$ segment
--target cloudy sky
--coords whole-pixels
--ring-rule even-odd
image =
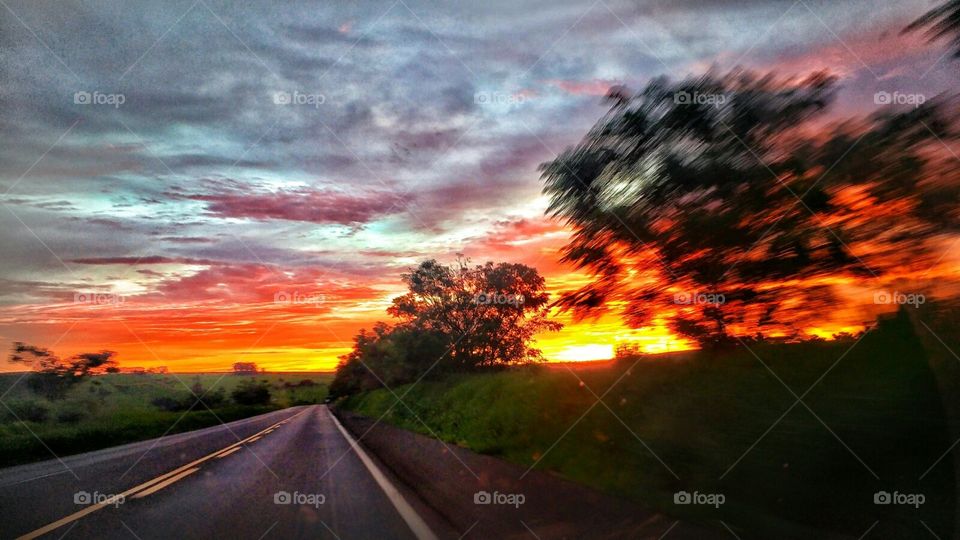
[[[957,65],[944,56],[945,48],[899,30],[934,4],[928,1],[631,0],[566,1],[243,3],[203,0],[152,2],[2,0],[0,10],[0,203],[0,348],[22,340],[67,354],[104,348],[118,351],[123,365],[212,370],[246,359],[274,369],[331,368],[359,328],[386,317],[382,311],[400,288],[398,274],[427,257],[449,261],[460,251],[473,259],[523,262],[539,268],[555,292],[586,280],[556,259],[568,233],[545,216],[537,165],[577,141],[605,110],[600,98],[612,84],[638,88],[659,74],[676,78],[737,65],[792,74],[827,68],[840,77],[842,88],[835,114],[856,115],[873,111],[877,91],[934,95],[955,87]],[[636,339],[652,351],[679,345],[659,328],[629,332],[612,318],[572,325],[540,342],[550,359],[601,358],[619,340]]]

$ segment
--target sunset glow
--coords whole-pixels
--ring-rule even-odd
[[[617,84],[636,89],[665,71],[677,76],[737,65],[796,74],[824,68],[840,77],[837,115],[863,114],[876,108],[875,93],[920,85],[929,96],[956,88],[939,47],[898,31],[928,3],[913,0],[881,6],[832,4],[782,20],[782,10],[755,3],[724,9],[730,24],[700,25],[712,9],[687,1],[656,8],[659,23],[651,30],[648,13],[627,4],[577,14],[558,7],[536,24],[498,12],[475,24],[443,10],[421,15],[443,34],[423,31],[419,17],[399,7],[384,15],[367,6],[319,7],[311,20],[251,5],[223,23],[199,8],[179,22],[169,14],[122,24],[110,18],[53,22],[49,35],[84,35],[90,27],[135,25],[119,39],[123,57],[104,62],[94,48],[53,46],[62,61],[20,28],[3,61],[20,63],[34,79],[9,81],[12,102],[3,105],[6,145],[0,171],[2,260],[0,349],[22,340],[66,355],[108,348],[124,368],[165,366],[175,371],[223,371],[238,361],[251,361],[268,370],[332,370],[359,330],[383,319],[392,298],[402,293],[401,274],[425,259],[518,262],[537,268],[554,295],[581,287],[593,278],[560,260],[571,231],[549,216],[537,166],[577,141],[606,109],[600,97]],[[857,332],[890,306],[876,306],[872,292],[905,284],[946,289],[957,281],[960,256],[945,234],[942,256],[875,281],[838,276],[818,277],[845,297],[843,307],[797,326],[800,333],[828,338],[839,332]],[[651,354],[692,348],[663,324],[628,329],[615,309],[599,318],[576,321],[567,313],[555,313],[565,328],[536,340],[549,361],[579,361],[611,358],[618,344],[631,343]],[[875,206],[869,196],[852,190],[837,197],[847,209],[896,216],[902,208]],[[126,102],[113,108],[76,101],[83,92],[122,93]],[[276,29],[248,37],[240,28],[248,24]],[[634,38],[642,27],[647,46],[658,54],[649,56]],[[25,9],[25,24],[40,25],[38,17]],[[167,40],[163,29],[180,24]]]

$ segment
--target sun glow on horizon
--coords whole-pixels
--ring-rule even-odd
[[[604,360],[610,359],[614,357],[614,347],[610,344],[587,344],[583,345],[569,346],[556,355],[554,360],[565,361],[581,361]]]

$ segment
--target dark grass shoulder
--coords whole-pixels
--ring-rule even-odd
[[[803,537],[826,532],[858,537],[876,520],[884,538],[910,538],[925,532],[921,520],[943,537],[951,537],[955,491],[952,459],[938,460],[951,444],[940,393],[924,347],[908,329],[890,323],[861,339],[793,344],[756,344],[721,353],[686,353],[659,358],[646,356],[578,369],[568,366],[460,376],[393,389],[405,402],[399,405],[393,393],[381,389],[344,400],[345,408],[481,452],[551,472],[685,519],[730,526],[745,537]],[[926,503],[919,508],[873,504],[875,492],[925,493]],[[727,501],[719,508],[674,504],[675,492],[723,493]]]
[[[0,439],[0,466],[9,466],[76,454],[183,432],[214,426],[280,409],[279,405],[265,406],[232,406],[219,408],[214,411],[203,410],[184,413],[174,412],[150,411],[116,415],[108,419],[76,425],[48,425],[33,423],[12,423],[2,427]]]
[[[331,375],[326,373],[274,373],[243,375],[218,373],[196,374],[108,374],[89,378],[71,388],[63,399],[49,400],[29,391],[23,372],[0,375],[0,391],[4,396],[0,416],[0,467],[55,458],[212,426],[261,414],[290,406],[322,403],[326,397]],[[191,390],[200,389],[213,395],[222,389],[225,400],[209,408],[201,404],[182,410],[164,410],[156,405],[158,398],[184,402],[192,398]],[[253,381],[270,388],[270,402],[256,405],[240,405],[229,400],[230,393],[241,385]]]

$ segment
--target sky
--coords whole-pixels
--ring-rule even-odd
[[[0,349],[22,340],[66,355],[104,349],[118,351],[121,365],[211,371],[227,369],[234,361],[253,361],[270,370],[332,369],[359,329],[389,318],[383,310],[402,290],[399,275],[424,259],[522,262],[538,268],[554,294],[586,283],[589,277],[558,261],[569,230],[547,216],[537,166],[578,141],[606,109],[600,98],[612,84],[638,89],[655,76],[678,78],[738,66],[795,75],[825,68],[839,77],[841,88],[834,114],[861,115],[877,109],[876,92],[935,95],[956,87],[956,69],[943,45],[899,31],[936,2],[656,0],[432,2],[234,3],[213,0],[96,2],[3,0],[0,4],[0,243]],[[563,315],[564,331],[539,337],[538,344],[552,361],[608,358],[617,342],[635,342],[648,351],[681,349],[690,345],[660,327],[629,331],[613,316],[578,323]],[[868,315],[855,310],[826,323],[819,333],[853,329]]]

